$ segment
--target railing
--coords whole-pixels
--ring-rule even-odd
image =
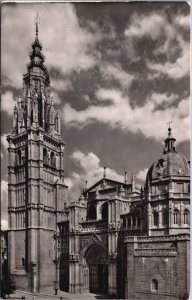
[[[168,192],[170,193],[165,193],[153,195],[151,195],[151,199],[152,201],[157,200],[159,200],[167,198],[167,199],[170,198],[185,198],[189,199],[190,198],[190,194],[188,193],[184,193],[172,192]]]
[[[78,225],[78,229],[82,232],[93,232],[102,230],[107,229],[107,221],[103,220],[91,220],[83,222],[82,222]]]

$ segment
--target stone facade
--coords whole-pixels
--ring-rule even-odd
[[[138,190],[133,174],[129,183],[125,172],[124,182],[120,182],[107,178],[105,168],[102,179],[89,188],[85,185],[82,189],[80,197],[74,201],[68,201],[68,189],[64,181],[64,143],[61,138],[59,113],[54,110],[53,99],[50,95],[50,81],[48,72],[44,64],[44,57],[41,51],[42,47],[38,38],[38,28],[36,28],[36,37],[33,45],[27,72],[23,78],[23,92],[14,109],[13,118],[13,132],[8,136],[9,148],[9,164],[8,168],[9,180],[9,205],[8,262],[9,272],[15,282],[17,289],[23,289],[33,291],[39,291],[46,286],[52,286],[56,291],[60,289],[72,293],[97,292],[104,293],[114,297],[133,299],[185,299],[189,291],[189,233],[190,189],[189,164],[185,157],[177,152],[174,144],[175,140],[169,127],[163,154],[149,169],[144,187]]]

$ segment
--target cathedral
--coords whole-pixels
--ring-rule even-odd
[[[38,26],[36,23],[36,36],[32,46],[27,72],[23,76],[23,86],[22,95],[18,99],[13,112],[13,131],[7,138],[9,144],[8,151],[9,156],[8,175],[8,209],[9,219],[8,242],[8,271],[15,284],[16,289],[32,292],[39,292],[46,287],[51,287],[56,291],[61,290],[70,293],[83,293],[88,292],[105,294],[111,297],[130,299],[187,299],[189,291],[190,195],[190,168],[189,163],[185,157],[177,151],[172,130],[169,126],[162,154],[149,168],[143,188],[138,189],[133,174],[130,182],[125,172],[124,182],[120,182],[107,177],[107,171],[104,167],[103,177],[90,188],[86,184],[82,187],[79,199],[70,200],[70,194],[64,178],[64,152],[65,144],[62,139],[59,111],[55,110],[53,97],[51,95],[49,73],[44,63],[45,59],[42,53],[42,46],[38,37]]]

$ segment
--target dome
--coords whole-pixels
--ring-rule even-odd
[[[167,130],[169,131],[168,136],[165,141],[165,148],[163,153],[160,158],[155,161],[151,166],[148,171],[146,178],[146,184],[153,181],[153,180],[157,179],[157,180],[167,176],[189,176],[189,166],[188,161],[185,157],[185,156],[176,152],[174,144],[175,140],[176,139],[171,136],[171,127]]]
[[[157,179],[161,177],[168,176],[188,176],[189,174],[189,168],[187,159],[181,154],[180,154],[176,152],[168,152],[170,153],[163,154],[159,159],[155,161],[149,169],[148,173],[147,174],[147,181],[151,182],[153,179]]]

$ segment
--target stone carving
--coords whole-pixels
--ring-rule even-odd
[[[96,234],[93,234],[85,238],[81,238],[80,241],[80,248],[81,252],[84,247],[88,247],[90,245],[94,243],[102,242],[101,238]]]

